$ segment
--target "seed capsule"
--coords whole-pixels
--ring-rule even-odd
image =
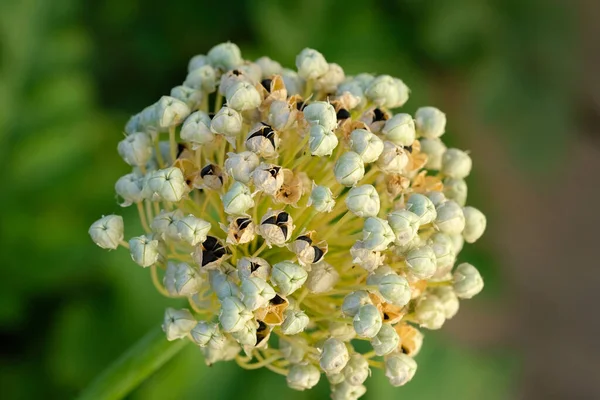
[[[337,182],[345,186],[355,186],[364,176],[365,172],[364,163],[361,158],[360,155],[351,151],[349,152],[343,153],[337,161],[334,167],[334,174]]]
[[[122,217],[117,215],[109,215],[103,217],[92,224],[88,231],[93,241],[100,247],[104,249],[117,249],[123,237],[124,225]]]
[[[201,245],[197,246],[192,256],[196,264],[203,268],[207,269],[218,265],[226,256],[228,252],[222,243],[216,238],[209,235]]]
[[[228,158],[225,161],[224,166],[225,172],[235,180],[242,183],[247,184],[250,182],[253,172],[259,165],[260,161],[258,156],[254,153],[249,151],[238,153],[232,153],[234,152],[227,153]]]
[[[246,148],[260,156],[266,158],[272,158],[277,157],[277,150],[279,146],[279,137],[276,131],[275,131],[268,125],[263,123],[251,131],[250,131],[246,140]]]
[[[224,194],[220,196],[222,201],[225,213],[232,215],[244,215],[248,209],[254,207],[254,201],[248,187],[242,183],[236,181],[231,186],[229,190]]]
[[[143,234],[142,236],[136,237],[129,240],[130,254],[134,262],[143,267],[147,267],[157,263],[159,256],[159,244],[158,240],[152,239]]]
[[[216,165],[212,164],[208,164],[202,168],[200,172],[200,176],[203,181],[203,186],[209,189],[216,190],[220,190],[224,183],[226,179],[226,175],[222,172],[221,168]]]
[[[237,264],[237,268],[238,274],[240,279],[246,279],[252,277],[258,277],[264,280],[268,279],[270,275],[271,267],[267,261],[261,258],[257,257],[242,257]]]
[[[350,135],[350,141],[349,143],[352,150],[360,156],[364,163],[371,163],[377,161],[384,149],[384,144],[382,140],[372,133],[365,129],[354,129]]]
[[[289,261],[284,261],[274,264],[271,273],[271,282],[278,287],[279,294],[280,293],[287,296],[301,287],[305,282],[308,275],[305,269],[300,266]]]
[[[292,219],[287,212],[269,210],[262,218],[259,226],[256,231],[263,237],[269,246],[275,245],[281,247],[290,239],[294,227]]]
[[[211,122],[210,116],[202,111],[196,111],[187,118],[183,124],[180,134],[182,140],[191,143],[193,151],[197,149],[201,146],[211,142],[214,140],[214,133],[210,130]]]
[[[380,201],[378,193],[374,186],[370,185],[363,185],[351,188],[348,193],[345,202],[348,209],[357,216],[362,218],[375,217],[379,213],[380,207]]]
[[[185,337],[195,326],[197,322],[193,317],[189,310],[185,309],[178,310],[171,308],[167,308],[165,312],[164,321],[162,325],[162,329],[166,334],[167,340],[171,341]]]

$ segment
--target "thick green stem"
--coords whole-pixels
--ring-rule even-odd
[[[187,345],[191,342],[187,340],[179,340],[172,342],[167,341],[163,332],[158,327],[153,329],[94,380],[79,396],[78,400],[111,400],[122,399]]]

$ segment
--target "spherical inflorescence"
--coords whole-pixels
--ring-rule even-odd
[[[356,399],[367,391],[363,384],[374,367],[383,369],[391,384],[399,387],[412,379],[423,337],[418,328],[438,329],[458,312],[459,300],[471,298],[484,287],[477,268],[465,262],[453,268],[464,242],[474,243],[487,227],[484,213],[466,204],[467,188],[465,181],[473,166],[468,152],[446,147],[441,139],[446,127],[446,115],[435,107],[420,107],[414,115],[390,112],[408,101],[409,88],[398,78],[361,74],[347,78],[339,65],[330,63],[315,49],[302,49],[296,60],[297,73],[264,56],[254,62],[244,60],[237,45],[227,42],[191,59],[184,83],[130,119],[117,151],[134,170],[118,180],[115,187],[124,207],[136,204],[144,232],[125,242],[123,218],[109,214],[92,224],[89,233],[96,244],[105,249],[128,248],[135,263],[150,268],[155,286],[165,296],[189,300],[189,309],[166,309],[163,326],[167,340],[190,340],[200,347],[207,363],[233,359],[243,368],[265,367],[286,376],[290,389],[305,390],[315,386],[324,372],[331,385],[333,399]],[[369,342],[373,350],[362,354],[353,346],[360,340]]]

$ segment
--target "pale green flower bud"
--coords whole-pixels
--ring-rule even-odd
[[[341,372],[348,362],[350,358],[347,347],[346,347],[345,343],[338,339],[334,338],[329,338],[324,342],[319,364],[322,370],[327,374],[336,374]]]
[[[359,265],[364,269],[369,272],[374,270],[382,264],[385,258],[379,251],[374,251],[366,248],[363,241],[358,241],[350,248],[350,253],[352,257],[352,262]]]
[[[177,210],[169,212],[163,210],[154,218],[150,226],[153,232],[159,235],[164,239],[179,240],[178,230],[177,223],[183,216],[181,211]]]
[[[238,275],[240,279],[246,279],[252,277],[257,277],[262,279],[266,281],[270,277],[271,267],[267,261],[261,258],[257,257],[242,257],[237,264]]]
[[[276,132],[268,125],[261,123],[248,133],[245,144],[247,149],[264,158],[274,158],[278,156],[277,151],[280,141],[278,133]]]
[[[294,364],[290,369],[286,378],[287,383],[289,387],[295,390],[304,391],[304,390],[313,388],[319,382],[320,378],[320,372],[317,367],[311,364]]]
[[[340,340],[343,342],[348,342],[356,337],[356,333],[352,325],[341,321],[334,321],[329,323],[329,330],[332,337]]]
[[[364,90],[366,90],[369,86],[375,79],[376,78],[374,75],[367,73],[361,73],[353,77],[353,81],[358,82],[363,89]]]
[[[345,186],[355,186],[364,176],[365,172],[364,163],[361,158],[360,155],[355,152],[350,151],[342,154],[335,164],[334,169],[334,174],[337,182]]]
[[[209,280],[211,287],[213,291],[216,295],[219,300],[223,300],[228,297],[240,297],[240,290],[235,282],[231,276],[216,269],[210,269],[209,272]]]
[[[235,153],[231,152],[227,153],[228,158],[225,160],[224,167],[225,172],[235,180],[242,183],[246,184],[250,181],[253,171],[260,165],[260,159],[256,154],[250,151],[245,151],[240,153]]]
[[[434,251],[430,246],[426,245],[411,250],[407,253],[405,262],[411,273],[416,277],[420,279],[425,279],[429,278],[435,274],[437,267],[436,257]]]
[[[343,373],[345,377],[345,381],[354,386],[358,386],[363,384],[370,375],[371,372],[369,366],[368,362],[365,357],[360,354],[354,353],[350,358],[350,359],[344,368]]]
[[[487,224],[485,215],[479,210],[473,207],[469,206],[464,208],[463,207],[463,211],[465,219],[465,228],[462,234],[464,238],[467,243],[473,243],[479,239],[483,234],[486,228],[486,224]]]
[[[104,249],[116,249],[124,236],[124,228],[123,217],[116,215],[107,215],[96,221],[91,225],[88,232],[95,244]]]
[[[370,82],[365,91],[366,97],[379,107],[386,107],[391,108],[396,107],[396,104],[400,102],[399,94],[400,95],[398,83],[390,75],[380,75]]]
[[[214,134],[211,130],[211,119],[204,111],[196,111],[189,116],[183,123],[180,134],[182,140],[188,142],[192,145],[192,149],[195,150],[201,146],[212,142],[215,138]]]
[[[236,138],[241,133],[243,121],[241,114],[232,108],[224,106],[216,113],[211,122],[211,128],[212,132],[223,135],[229,140]]]
[[[129,240],[130,252],[133,261],[143,267],[147,267],[157,262],[159,255],[159,240],[151,239],[144,235],[137,237],[135,237]]]
[[[325,128],[320,125],[313,125],[310,129],[309,147],[312,155],[320,157],[329,156],[333,153],[333,150],[337,147],[338,143],[338,139],[334,132]]]
[[[274,298],[276,294],[274,290],[264,279],[257,277],[250,277],[242,280],[241,289],[241,298],[244,304],[249,310],[253,311],[259,308],[266,306],[272,298]]]
[[[387,221],[383,219],[375,217],[370,217],[365,220],[363,228],[363,241],[365,248],[376,251],[381,251],[386,250],[390,243],[394,242],[395,236]]]
[[[201,104],[203,95],[201,91],[185,86],[181,85],[175,87],[171,89],[170,96],[179,100],[183,102],[192,110],[197,108]]]
[[[233,69],[243,64],[243,61],[239,47],[235,44],[230,42],[226,42],[217,45],[210,49],[207,55],[208,60],[212,66],[221,70],[222,71]]]
[[[273,164],[261,163],[252,173],[252,180],[256,189],[272,196],[275,196],[284,183],[284,178],[283,169],[279,166]]]
[[[449,272],[452,268],[456,259],[456,253],[454,247],[454,243],[449,235],[439,232],[434,234],[430,238],[430,245],[435,254],[437,269],[435,277],[441,277]]]
[[[238,66],[238,70],[243,72],[247,76],[249,80],[252,84],[256,84],[260,82],[262,78],[262,71],[261,67],[257,64],[249,61],[245,61],[244,64],[239,67]]]
[[[395,274],[388,274],[382,277],[378,285],[378,290],[385,300],[390,303],[397,306],[404,306],[411,300],[411,290],[408,282],[405,278]]]
[[[156,105],[155,114],[160,128],[167,128],[181,124],[186,117],[190,114],[190,108],[182,101],[170,96],[162,96]]]
[[[281,326],[281,332],[285,335],[295,335],[299,333],[304,331],[309,322],[309,319],[305,312],[299,310],[295,310],[289,309],[284,312],[284,320]]]
[[[418,216],[420,225],[425,225],[432,222],[436,219],[437,214],[436,209],[433,203],[427,196],[418,193],[414,193],[410,195],[410,196],[406,204],[406,209],[412,212]]]
[[[326,186],[321,186],[317,185],[313,182],[312,190],[307,205],[308,207],[312,206],[316,211],[321,212],[331,212],[331,211],[335,205],[335,201],[333,197],[332,191]]]
[[[438,138],[444,134],[446,123],[446,115],[438,109],[434,107],[423,107],[416,110],[415,118],[417,133],[422,137],[430,139]]]
[[[442,159],[443,155],[447,150],[446,145],[438,138],[433,138],[431,139],[425,138],[420,139],[421,148],[421,152],[427,155],[427,161],[424,168],[431,170],[440,170],[442,166]]]
[[[432,294],[438,298],[442,304],[444,310],[445,318],[450,319],[454,317],[457,313],[460,305],[459,300],[454,291],[452,287],[448,286],[444,286],[440,287],[437,287],[432,290]]]
[[[412,145],[416,137],[414,120],[410,114],[397,114],[385,122],[382,132],[386,137],[387,140],[397,145],[406,147]]]
[[[240,346],[233,338],[229,337],[225,337],[224,343],[220,344],[213,344],[213,341],[210,341],[207,346],[200,348],[205,360],[205,363],[209,366],[219,361],[226,361],[233,360],[237,355],[241,351]]]
[[[226,93],[227,105],[233,109],[239,111],[243,111],[257,108],[261,104],[262,100],[261,96],[257,89],[251,84],[247,82],[241,81],[228,88]]]
[[[396,272],[388,265],[383,265],[378,268],[368,275],[367,280],[367,285],[372,286],[378,285],[385,276],[390,274],[394,274]]]
[[[314,86],[315,90],[322,91],[328,93],[334,92],[339,84],[345,80],[345,74],[343,70],[339,65],[334,63],[330,63],[327,72],[316,79]]]
[[[447,198],[453,200],[460,205],[464,206],[467,200],[468,188],[466,183],[463,179],[447,178],[443,180],[444,188],[444,193]]]
[[[143,178],[136,174],[130,173],[118,179],[115,185],[115,190],[118,196],[125,200],[121,204],[122,208],[128,206],[134,203],[137,203],[143,200]]]
[[[304,80],[294,71],[289,69],[284,69],[281,73],[288,95],[288,96],[299,95],[303,92],[305,84]]]
[[[186,263],[179,263],[169,262],[168,264],[163,282],[170,295],[175,296],[184,296],[188,297],[198,293],[202,285],[202,279],[197,271]]]
[[[362,290],[352,292],[345,297],[342,306],[342,312],[348,316],[353,317],[357,314],[360,307],[366,304],[372,304],[371,299],[368,293]]]
[[[355,129],[351,134],[349,143],[352,151],[356,152],[360,156],[364,163],[371,163],[377,161],[384,149],[384,143],[379,137],[365,129]]]
[[[257,333],[258,323],[252,319],[247,321],[241,330],[237,331],[231,333],[232,336],[240,345],[254,347],[257,343]]]
[[[328,102],[321,101],[317,101],[307,105],[303,110],[305,120],[312,125],[319,125],[328,131],[333,131],[337,126],[337,120],[335,108]]]
[[[212,341],[211,345],[216,346],[225,344],[225,339],[219,329],[218,324],[204,321],[199,321],[196,325],[191,331],[190,334],[194,343],[201,347],[207,346]]]
[[[383,356],[391,353],[397,349],[400,342],[400,338],[398,334],[394,328],[389,324],[383,324],[380,330],[376,336],[372,338],[370,342],[375,352],[379,356]]]
[[[241,300],[236,297],[227,297],[221,300],[221,308],[219,314],[219,321],[222,327],[225,332],[234,332],[242,330],[248,321],[253,318],[253,313],[245,307]]]
[[[410,357],[402,353],[397,353],[387,357],[385,364],[385,374],[392,386],[399,387],[409,382],[413,377],[417,368],[416,362]]]
[[[202,54],[198,54],[200,55],[196,55],[191,58],[188,64],[188,72],[190,72],[194,70],[210,63],[210,62],[207,56]]]
[[[459,234],[465,229],[465,217],[461,206],[454,201],[448,200],[436,208],[437,215],[433,225],[442,232],[449,234]]]
[[[275,130],[284,131],[292,127],[295,121],[295,117],[296,115],[290,107],[290,105],[285,101],[280,100],[276,100],[271,103],[269,110],[268,119],[267,117],[268,122]]]
[[[300,363],[303,359],[309,346],[305,339],[299,336],[293,337],[279,338],[279,349],[284,358],[291,363],[294,364]]]
[[[176,224],[178,235],[182,241],[194,246],[205,241],[207,237],[207,235],[211,228],[211,224],[193,215],[188,215],[178,220]]]
[[[397,95],[396,102],[387,106],[390,108],[395,108],[403,106],[408,100],[409,96],[410,90],[403,81],[397,78],[394,78],[394,83]]]
[[[312,266],[307,278],[306,285],[307,289],[312,293],[325,293],[332,289],[336,285],[340,278],[339,274],[332,265],[324,261],[320,261]]]
[[[376,217],[380,209],[380,201],[378,193],[374,186],[368,184],[351,188],[346,198],[345,202],[348,209],[350,211],[357,216],[363,218],[372,217]]]
[[[456,294],[459,298],[465,299],[469,299],[476,295],[483,289],[484,283],[479,271],[472,265],[468,263],[463,263],[458,265],[453,275],[453,287]]]
[[[343,373],[344,372],[341,372],[337,374],[332,374],[326,375],[327,378],[331,386],[336,385],[337,385],[345,381],[345,377]]]
[[[349,109],[353,109],[357,107],[361,104],[365,104],[364,90],[360,83],[353,79],[352,80],[348,80],[340,84],[337,89],[336,94],[337,98],[345,97],[347,99],[351,99],[351,102],[346,102]]]
[[[383,150],[377,161],[377,165],[384,173],[391,174],[402,174],[409,161],[408,156],[404,148],[389,141],[384,141],[384,145]]]
[[[179,168],[173,167],[158,170],[151,173],[146,183],[151,192],[155,193],[163,200],[171,202],[176,202],[180,201],[187,190],[187,186],[182,172]]]
[[[416,237],[419,227],[419,217],[411,211],[401,209],[393,211],[388,215],[387,220],[395,236],[395,244],[401,246],[405,245]]]
[[[195,327],[197,323],[191,313],[186,309],[177,310],[172,308],[167,308],[165,312],[164,319],[162,326],[162,329],[166,334],[167,341],[171,341],[184,338]]]
[[[365,304],[359,308],[359,309],[353,320],[353,325],[357,334],[362,337],[371,338],[377,335],[382,326],[382,317],[377,307],[372,304]]]
[[[201,90],[206,93],[213,93],[216,89],[217,77],[215,69],[210,65],[204,65],[194,70],[189,72],[183,84],[188,87],[198,90]]]
[[[266,79],[271,77],[272,75],[281,74],[282,70],[282,67],[280,63],[271,59],[271,58],[264,56],[256,60],[255,62],[261,69],[262,75],[262,79]]]
[[[472,161],[470,156],[465,152],[459,149],[451,148],[444,153],[442,157],[442,165],[441,172],[445,175],[452,178],[463,179],[470,174],[472,166]]]
[[[221,198],[224,208],[225,213],[233,215],[242,215],[246,213],[246,211],[254,206],[254,202],[249,188],[241,182],[235,181],[230,188]]]
[[[300,77],[306,80],[313,80],[325,74],[329,69],[329,65],[322,54],[316,50],[308,48],[305,48],[300,52],[296,58],[296,66]]]
[[[462,250],[464,245],[464,239],[462,235],[449,235],[453,243],[454,250],[455,254],[459,254]]]
[[[153,146],[151,137],[145,133],[141,132],[136,132],[124,138],[118,145],[118,153],[126,163],[132,166],[145,166],[150,160],[153,154]]]
[[[286,296],[291,294],[302,286],[305,282],[308,276],[308,274],[306,270],[300,266],[290,261],[284,261],[274,264],[271,273],[271,282],[279,288],[279,293]]]
[[[423,295],[417,303],[415,310],[415,318],[422,327],[432,330],[436,330],[441,328],[445,321],[445,309],[440,299],[432,295]]]
[[[366,393],[367,389],[364,385],[352,385],[345,381],[343,381],[331,387],[331,400],[357,400],[361,397]]]
[[[435,191],[431,191],[426,193],[425,194],[432,202],[436,208],[436,210],[438,206],[440,206],[448,200],[443,193],[444,192]]]

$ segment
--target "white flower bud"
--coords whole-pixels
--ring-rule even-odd
[[[433,250],[430,246],[425,245],[411,250],[407,253],[405,262],[407,267],[414,276],[420,279],[425,279],[429,278],[435,274],[437,267],[435,254]]]
[[[468,263],[460,263],[457,267],[453,275],[453,287],[456,294],[459,298],[465,299],[469,299],[476,295],[483,289],[484,283],[479,271],[472,265]]]
[[[232,108],[224,106],[216,113],[211,122],[211,128],[212,132],[223,135],[229,140],[234,140],[241,133],[243,121],[241,114]]]
[[[415,116],[416,128],[419,136],[430,139],[438,138],[444,134],[446,123],[446,115],[438,109],[434,107],[422,107],[417,110]]]
[[[288,95],[289,96],[297,95],[301,95],[304,89],[305,82],[295,71],[288,69],[284,69],[281,73],[282,78],[284,82]]]
[[[188,72],[190,72],[194,70],[210,63],[210,62],[207,56],[202,54],[201,54],[193,56],[189,61],[188,66]]]
[[[441,328],[445,321],[445,309],[441,301],[436,296],[430,295],[424,295],[419,300],[415,308],[415,318],[422,327],[432,330],[436,330]]]
[[[88,232],[95,244],[104,249],[116,249],[119,245],[120,241],[123,240],[124,234],[124,228],[123,217],[116,215],[107,215],[96,221],[91,225]]]
[[[297,55],[295,63],[300,77],[306,80],[314,80],[328,72],[329,65],[322,54],[316,50],[308,48],[305,48]]]
[[[430,245],[435,253],[437,269],[434,277],[442,277],[448,273],[452,268],[456,259],[456,253],[454,247],[454,243],[449,235],[440,232],[433,234],[430,238]]]
[[[239,111],[243,111],[253,109],[258,107],[262,101],[261,95],[255,87],[251,83],[240,81],[228,88],[226,93],[227,105],[233,109]]]
[[[297,114],[290,108],[290,104],[286,101],[279,100],[275,100],[270,105],[267,119],[269,124],[276,130],[280,131],[284,131],[292,127],[295,121],[295,117]]]
[[[197,90],[201,90],[206,93],[213,93],[216,89],[217,78],[215,69],[210,65],[205,65],[189,72],[184,82],[184,86],[192,88]]]
[[[183,102],[192,110],[197,108],[201,105],[203,95],[201,91],[185,86],[182,85],[171,88],[170,96],[179,100]]]
[[[333,131],[337,126],[337,118],[335,108],[329,102],[317,101],[309,104],[303,109],[304,119],[311,125],[320,125],[327,131]]]
[[[150,226],[153,232],[159,235],[164,239],[179,240],[178,230],[177,223],[183,216],[180,210],[169,212],[163,210],[154,218]]]
[[[231,152],[227,153],[228,158],[225,160],[224,167],[225,172],[235,180],[242,183],[246,184],[250,181],[253,172],[259,165],[260,161],[258,156],[254,153],[250,151],[246,151],[239,153],[235,153]]]
[[[391,228],[395,235],[395,244],[401,246],[405,245],[415,238],[417,234],[419,226],[419,217],[411,211],[401,209],[399,210],[395,210],[388,214],[387,220]]]
[[[196,270],[186,263],[179,263],[169,262],[168,264],[163,282],[170,295],[175,296],[184,296],[188,297],[198,293],[202,285],[202,279]]]
[[[212,269],[220,264],[226,258],[228,253],[226,249],[219,239],[208,235],[207,238],[202,244],[197,246],[192,254],[192,257],[195,263],[202,268],[207,270]]]
[[[346,205],[349,211],[350,211],[357,216],[363,218],[372,217],[376,217],[380,209],[380,201],[378,193],[374,186],[368,184],[366,185],[357,186],[350,189],[345,200]]]
[[[200,176],[202,179],[202,189],[220,190],[222,187],[227,177],[223,172],[219,166],[212,164],[208,164],[200,170]]]
[[[299,333],[304,331],[309,322],[309,319],[305,312],[299,310],[295,310],[289,309],[284,312],[284,320],[281,326],[281,332],[285,335],[295,335]]]
[[[345,80],[345,74],[343,70],[338,64],[334,63],[329,63],[328,71],[316,79],[314,87],[317,91],[322,91],[328,93],[334,92],[339,84]]]
[[[465,219],[465,226],[464,230],[462,234],[464,238],[467,243],[473,243],[479,239],[483,234],[486,228],[486,218],[484,214],[479,210],[473,207],[469,206],[464,208],[463,207],[463,211]]]
[[[405,147],[412,145],[416,136],[414,119],[408,114],[397,114],[385,122],[382,132],[390,142],[392,142],[397,145]]]
[[[359,308],[359,309],[353,320],[353,325],[357,334],[362,337],[371,338],[377,335],[382,326],[382,317],[377,307],[372,304],[365,304]]]
[[[171,202],[176,202],[180,201],[187,190],[187,186],[182,172],[179,168],[173,167],[158,170],[151,173],[146,183],[150,192],[154,193],[162,199]]]
[[[252,347],[256,346],[257,342],[257,331],[258,325],[255,320],[250,320],[245,323],[242,329],[231,333],[231,335],[240,345]]]
[[[144,235],[137,237],[135,237],[129,240],[130,252],[133,261],[143,267],[147,267],[157,262],[159,255],[159,240],[151,239]]]
[[[346,295],[342,304],[342,312],[348,316],[353,317],[357,314],[360,307],[366,304],[372,304],[371,299],[367,291],[362,290],[358,290]]]
[[[457,313],[460,305],[459,300],[451,286],[441,286],[433,289],[432,293],[439,299],[442,304],[444,310],[445,318],[450,319],[454,317]]]
[[[448,200],[445,195],[441,192],[437,191],[431,191],[424,194],[428,197],[432,202],[436,208],[444,203]]]
[[[472,161],[470,156],[465,152],[459,149],[451,148],[444,153],[442,157],[442,163],[441,172],[445,175],[452,178],[463,179],[470,174],[472,166]]]
[[[366,97],[379,107],[393,108],[402,106],[408,99],[408,89],[403,82],[388,75],[380,75],[371,81],[365,90]]]
[[[411,290],[408,282],[405,278],[393,273],[392,274],[388,274],[382,277],[378,285],[378,289],[380,293],[386,301],[394,305],[402,307],[410,302],[411,296]]]
[[[249,188],[241,182],[236,181],[231,186],[227,192],[220,197],[223,204],[225,213],[232,215],[242,215],[246,213],[246,211],[254,206],[254,202]]]
[[[371,339],[371,344],[377,356],[383,356],[393,352],[398,348],[400,342],[400,338],[398,334],[394,328],[389,324],[383,324],[380,330],[376,336]]]
[[[294,364],[290,369],[286,378],[287,383],[290,388],[296,390],[302,391],[313,388],[319,382],[320,378],[320,372],[317,367],[311,364]]]
[[[218,324],[204,321],[199,321],[193,329],[191,330],[190,334],[195,344],[202,347],[207,346],[210,342],[213,346],[216,345],[225,345],[225,339],[219,329]]]
[[[356,333],[352,325],[341,321],[334,321],[329,323],[329,330],[332,337],[340,340],[343,342],[348,342],[356,337]]]
[[[385,364],[385,375],[389,380],[391,385],[397,387],[402,386],[410,381],[416,372],[417,366],[416,362],[410,357],[402,353],[397,353],[387,357]]]
[[[213,344],[213,341],[210,341],[207,346],[199,348],[204,356],[205,363],[210,366],[216,362],[221,361],[226,361],[233,360],[237,356],[240,351],[240,346],[233,338],[229,337],[225,337],[224,343],[217,344]]]
[[[334,169],[334,174],[337,182],[345,186],[355,186],[364,176],[365,172],[364,163],[361,158],[360,155],[355,152],[350,151],[342,154],[335,164]]]
[[[136,132],[125,137],[118,145],[118,153],[126,163],[132,166],[145,166],[150,160],[153,154],[153,146],[151,137],[147,134],[142,132]]]
[[[286,212],[269,210],[261,219],[261,223],[257,229],[258,234],[262,236],[269,246],[275,245],[281,247],[290,239],[294,228],[293,221],[290,215]]]
[[[362,385],[370,375],[371,371],[370,370],[369,365],[365,357],[360,354],[354,353],[350,358],[350,359],[344,368],[343,373],[345,377],[345,381],[354,386]]]
[[[184,122],[180,133],[181,139],[187,142],[191,143],[193,151],[197,149],[201,146],[211,142],[214,140],[214,133],[210,130],[211,122],[210,116],[202,111],[196,111],[189,116]]]
[[[278,292],[283,295],[289,295],[301,287],[305,282],[308,275],[306,270],[300,266],[289,261],[285,261],[274,264],[271,273],[271,282],[279,288]]]
[[[335,338],[329,338],[324,342],[319,364],[322,370],[328,375],[340,373],[349,361],[349,354],[345,343]]]
[[[207,237],[207,235],[211,228],[211,224],[193,215],[188,215],[178,220],[176,224],[178,235],[180,239],[189,244],[194,246],[205,241]]]
[[[253,318],[253,313],[245,307],[241,300],[236,297],[230,296],[232,297],[227,297],[221,300],[221,308],[219,314],[219,321],[222,327],[225,332],[234,332],[242,330],[248,321]]]
[[[352,385],[345,381],[343,381],[331,386],[331,400],[357,400],[361,397],[366,393],[367,389],[364,385]]]
[[[124,207],[128,206],[134,203],[137,203],[143,200],[143,178],[136,174],[130,173],[118,179],[115,185],[115,190],[118,196],[120,196],[125,201],[120,205]]]
[[[442,232],[449,234],[461,234],[465,227],[465,217],[461,206],[457,203],[451,200],[448,200],[436,208],[437,215],[433,225]]]
[[[371,132],[365,129],[355,129],[350,135],[350,140],[349,142],[351,150],[359,154],[364,163],[371,163],[377,161],[384,149],[384,143],[380,138]]]
[[[387,106],[390,108],[395,108],[403,106],[408,100],[409,96],[410,90],[403,81],[397,78],[394,78],[394,83],[397,95],[396,102]]]
[[[228,297],[240,297],[240,290],[238,286],[231,276],[216,269],[210,269],[209,272],[209,280],[211,288],[216,295],[219,300],[222,300]]]
[[[390,243],[394,242],[395,236],[387,221],[376,217],[370,217],[365,220],[363,228],[363,241],[365,248],[376,251],[381,251],[386,250]]]
[[[248,133],[246,140],[246,148],[260,156],[266,158],[274,158],[278,156],[277,150],[278,150],[280,141],[279,136],[269,125],[262,123]]]
[[[427,155],[427,161],[424,167],[430,170],[440,170],[442,166],[442,159],[443,155],[447,150],[447,148],[443,142],[438,138],[434,138],[430,139],[426,138],[422,138],[420,141],[421,148],[421,152]]]
[[[177,310],[172,308],[167,308],[165,312],[162,328],[166,335],[168,341],[171,341],[184,338],[195,326],[197,323],[191,313],[186,309]]]
[[[367,278],[367,285],[379,285],[379,284],[384,276],[395,273],[393,269],[388,265],[382,265],[370,274]]]
[[[262,78],[265,79],[269,78],[273,75],[280,74],[282,70],[282,67],[280,63],[271,59],[271,58],[264,56],[259,58],[254,62],[261,68],[262,74]]]
[[[433,203],[427,196],[418,193],[414,193],[410,195],[410,196],[406,204],[406,209],[412,212],[418,216],[420,225],[425,225],[432,222],[436,219],[437,214],[436,209]]]
[[[242,65],[243,61],[239,47],[235,44],[230,42],[226,42],[217,45],[210,49],[206,57],[213,67],[220,69],[222,71],[230,70]]]
[[[257,257],[242,257],[237,263],[238,275],[240,279],[247,279],[251,277],[257,277],[267,281],[270,275],[271,267],[267,261],[261,258]]]
[[[313,185],[309,200],[308,199],[307,207],[313,206],[317,212],[325,212],[329,213],[335,205],[335,200],[333,199],[333,195],[330,189],[326,186],[322,186],[316,185],[313,181]]]
[[[291,363],[294,364],[300,363],[303,359],[309,346],[306,340],[299,336],[294,337],[280,338],[279,343],[279,349],[284,358]]]
[[[242,216],[240,217],[229,218],[230,222],[229,226],[220,223],[221,229],[227,233],[226,243],[235,245],[248,243],[255,239],[255,225],[251,219],[247,217]]]
[[[327,292],[333,288],[339,280],[339,274],[332,265],[324,261],[320,261],[319,263],[312,265],[312,266],[307,278],[306,285],[307,289],[312,293],[323,293]]]
[[[339,142],[337,137],[333,131],[328,130],[324,127],[320,125],[312,125],[310,129],[309,147],[312,155],[320,157],[329,156],[333,153],[333,151],[337,146]]]
[[[443,180],[444,188],[444,193],[447,198],[453,200],[459,204],[459,205],[464,206],[467,200],[468,188],[466,183],[463,179],[447,178]]]
[[[462,250],[464,245],[464,241],[465,241],[462,235],[449,235],[449,236],[452,241],[455,254],[459,254]]]
[[[156,103],[155,114],[160,128],[169,128],[180,124],[190,113],[190,108],[182,101],[170,96],[162,96],[160,100]]]
[[[262,78],[262,72],[261,67],[257,64],[253,62],[248,61],[244,61],[244,63],[237,69],[247,76],[249,80],[252,84],[256,84],[260,82]]]
[[[284,183],[284,175],[281,167],[273,164],[262,163],[252,172],[252,179],[256,189],[272,196],[276,194]]]
[[[389,141],[385,141],[384,144],[383,150],[377,161],[377,166],[384,172],[388,174],[402,174],[409,161],[408,156],[404,148]]]
[[[350,253],[352,257],[352,262],[359,265],[364,269],[368,271],[372,271],[382,264],[386,256],[382,256],[380,252],[367,249],[362,241],[358,241],[350,248]]]
[[[253,311],[259,308],[266,306],[269,302],[276,294],[274,290],[264,279],[257,277],[250,277],[242,280],[241,289],[241,298],[244,304],[249,310]]]
[[[349,100],[347,100],[346,105],[349,109],[353,109],[357,107],[362,103],[363,104],[365,103],[364,92],[363,88],[360,83],[353,79],[352,80],[348,80],[340,84],[337,88],[336,95],[338,99],[344,97]]]

